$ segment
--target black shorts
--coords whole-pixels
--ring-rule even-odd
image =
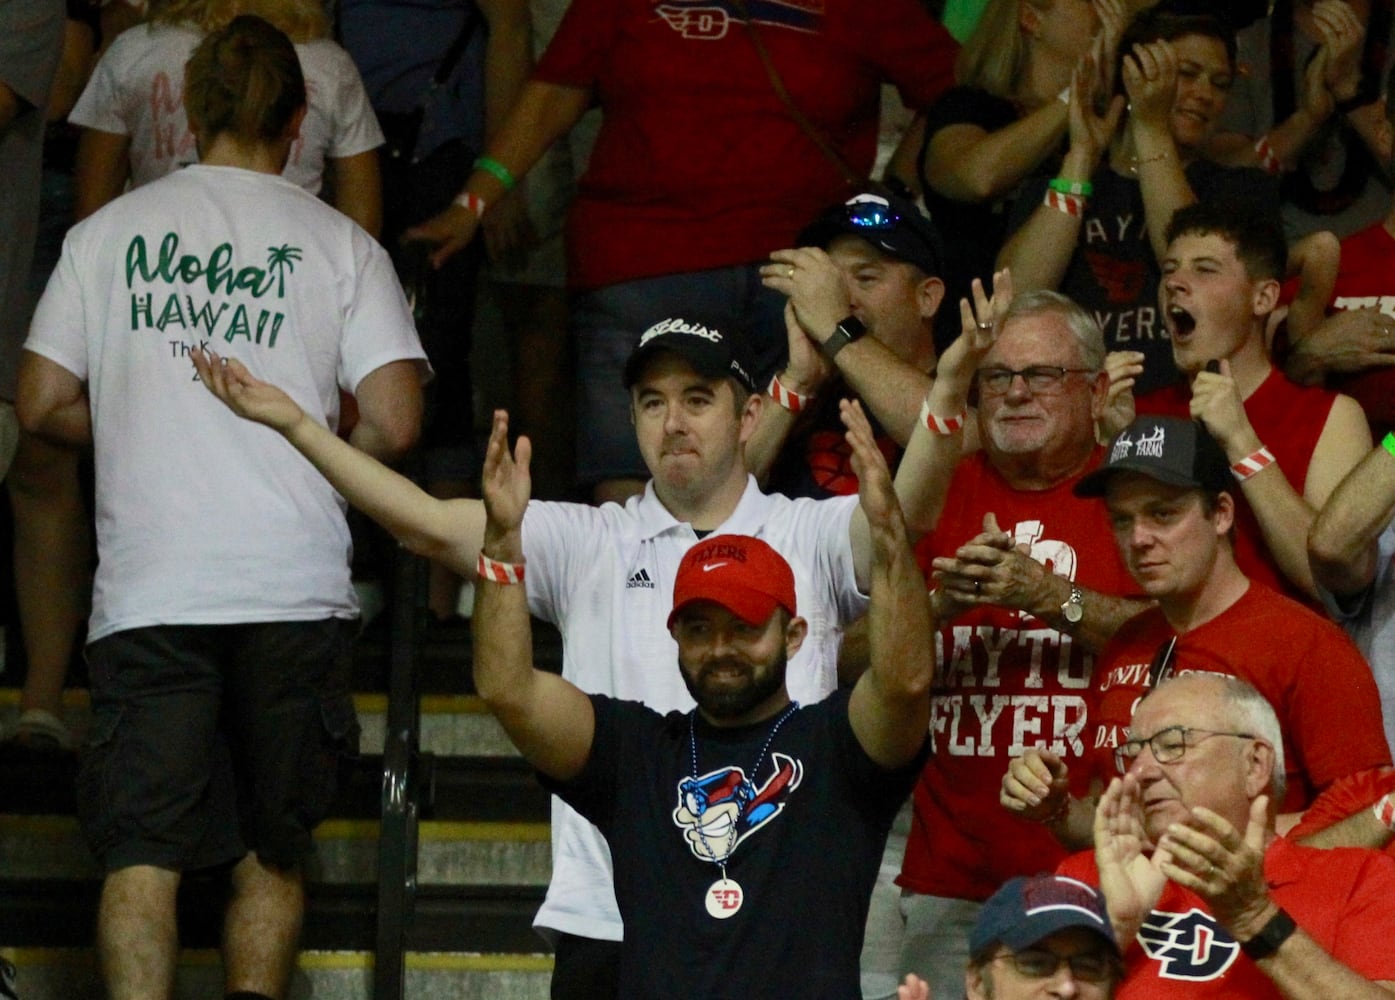
[[[333,618],[318,621],[145,627],[105,636],[87,647],[92,693],[92,723],[77,782],[79,819],[90,848],[108,871],[141,864],[182,871],[236,862],[250,850],[268,864],[286,868],[297,866],[312,848],[311,831],[325,817],[335,793],[341,760],[357,753],[359,730],[350,691],[354,621]]]

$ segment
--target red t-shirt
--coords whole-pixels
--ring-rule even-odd
[[[1324,389],[1299,386],[1275,369],[1244,402],[1245,414],[1263,444],[1270,450],[1293,489],[1302,497],[1311,460],[1337,394]],[[1290,583],[1270,554],[1256,517],[1238,484],[1233,492],[1237,507],[1235,560],[1245,575],[1311,607],[1317,602]],[[1137,400],[1137,413],[1189,417],[1190,386],[1182,383],[1147,394]]]
[[[1321,850],[1300,846],[1278,836],[1265,853],[1264,874],[1272,898],[1290,914],[1299,927],[1333,957],[1372,981],[1395,981],[1395,952],[1389,937],[1395,926],[1395,860],[1372,851],[1352,848]],[[1125,955],[1126,974],[1115,995],[1116,1000],[1268,1000],[1282,995],[1257,964],[1244,955],[1231,935],[1216,922],[1205,902],[1195,894],[1168,881],[1160,899]],[[1057,871],[1097,887],[1100,882],[1092,851],[1073,854]]]
[[[695,271],[757,260],[784,246],[825,207],[849,195],[849,185],[840,171],[799,126],[775,91],[747,29],[729,2],[715,0],[574,0],[534,75],[542,81],[595,89],[604,119],[568,222],[569,278],[576,287],[591,288],[648,276]],[[894,82],[909,107],[924,108],[952,85],[957,45],[917,0],[746,0],[760,37],[796,106],[863,176],[874,163],[881,83]]]
[[[914,791],[914,817],[899,884],[919,893],[975,900],[987,899],[1007,878],[1051,869],[1065,853],[1042,825],[1015,818],[999,804],[999,787],[1010,761],[1030,748],[1046,748],[1062,755],[1081,778],[1074,792],[1083,795],[1088,786],[1081,765],[1091,730],[1086,709],[1094,657],[1062,633],[1021,612],[982,607],[939,629],[937,641],[939,668],[932,696],[931,734],[933,753]],[[979,451],[957,466],[938,526],[916,549],[925,569],[936,554],[949,554],[981,531],[983,514],[993,511],[1000,526],[1031,546],[1033,558],[1088,589],[1111,594],[1131,593],[1134,587],[1119,557],[1103,504],[1073,496],[1074,478],[1046,491],[1012,490]],[[1098,465],[1103,449],[1097,449],[1088,470]]]
[[[1385,739],[1378,691],[1367,663],[1345,633],[1333,623],[1264,586],[1252,583],[1243,596],[1217,617],[1178,637],[1169,663],[1174,672],[1209,672],[1238,676],[1255,686],[1275,708],[1284,737],[1287,794],[1281,812],[1303,811],[1321,791],[1342,777],[1391,763]],[[1090,770],[1106,781],[1117,774],[1112,751],[1126,739],[1134,705],[1148,688],[1148,673],[1155,656],[1176,634],[1156,607],[1140,614],[1123,625],[1102,651],[1093,689]]]
[[[1387,315],[1395,317],[1395,241],[1382,222],[1347,237],[1341,244],[1341,259],[1330,312],[1362,308],[1377,308]],[[1360,373],[1332,378],[1328,384],[1333,388],[1355,398],[1362,407],[1377,438],[1395,427],[1395,368],[1377,367]]]

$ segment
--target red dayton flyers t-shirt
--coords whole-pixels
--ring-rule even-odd
[[[539,80],[594,90],[605,116],[568,222],[569,277],[574,287],[591,288],[642,277],[693,271],[758,260],[792,243],[798,231],[828,205],[847,197],[851,188],[840,170],[802,129],[776,91],[732,0],[574,0],[535,73]],[[794,104],[862,176],[870,170],[875,153],[881,80],[894,82],[909,107],[924,108],[951,86],[958,46],[917,0],[746,0],[752,21]]]
[[[1322,389],[1297,386],[1275,368],[1261,385],[1244,402],[1245,413],[1259,438],[1269,449],[1295,492],[1302,496],[1311,459],[1337,394]],[[1245,575],[1311,607],[1315,602],[1289,583],[1270,553],[1255,515],[1238,486],[1233,492],[1236,503],[1235,560]],[[1185,384],[1162,389],[1138,398],[1137,413],[1189,417],[1190,387]]]
[[[1281,812],[1301,812],[1330,783],[1362,770],[1391,763],[1385,739],[1378,692],[1369,667],[1345,633],[1329,620],[1253,581],[1243,596],[1220,615],[1177,638],[1170,661],[1173,672],[1212,672],[1240,677],[1255,686],[1274,707],[1283,731],[1287,793]],[[1138,615],[1123,625],[1102,651],[1093,689],[1090,766],[1106,782],[1117,773],[1112,751],[1126,739],[1134,705],[1147,690],[1149,668],[1158,652],[1176,634],[1156,607]]]
[[[1390,941],[1395,924],[1395,861],[1376,852],[1351,848],[1321,850],[1304,847],[1277,836],[1264,855],[1264,875],[1271,897],[1329,954],[1364,977],[1376,981],[1395,980],[1395,950]],[[1126,974],[1115,995],[1116,1000],[1278,1000],[1282,995],[1257,964],[1241,953],[1238,944],[1216,921],[1203,899],[1170,881],[1125,955]],[[1092,851],[1074,854],[1056,870],[1097,887],[1100,881]],[[1345,1000],[1339,995],[1323,1000]]]
[[[1095,657],[1062,633],[1021,612],[984,607],[965,614],[937,632],[939,668],[932,696],[931,734],[932,755],[914,791],[914,818],[899,883],[915,892],[973,900],[987,899],[1007,878],[1051,869],[1065,854],[1042,825],[1015,818],[999,804],[1000,782],[1011,760],[1031,748],[1047,748],[1065,757],[1078,781],[1073,791],[1079,796],[1088,788],[1083,761],[1091,731],[1087,702]],[[999,526],[1030,546],[1032,557],[1090,590],[1114,594],[1130,593],[1134,587],[1120,560],[1102,501],[1074,497],[1074,478],[1044,492],[1012,490],[980,452],[961,461],[954,474],[938,527],[916,550],[926,573],[935,554],[950,554],[981,531],[984,512],[995,512]],[[1103,453],[1098,448],[1085,473],[1097,466]]]

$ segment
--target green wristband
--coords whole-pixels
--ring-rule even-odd
[[[1093,195],[1093,184],[1088,181],[1071,181],[1059,176],[1049,180],[1049,187],[1059,193],[1080,196],[1088,198]]]
[[[1395,432],[1388,432],[1383,439],[1381,443],[1382,447],[1393,456],[1395,456]]]
[[[506,166],[491,158],[482,156],[474,161],[473,165],[474,169],[485,171],[495,177],[503,186],[506,191],[511,191],[516,185],[516,179]]]

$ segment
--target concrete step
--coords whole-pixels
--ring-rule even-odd
[[[406,997],[410,1000],[547,1000],[552,963],[550,954],[462,954],[426,952],[406,955]],[[24,1000],[100,1000],[103,996],[94,953],[87,949],[46,948],[0,949],[0,953],[17,966],[19,995]],[[373,957],[370,952],[303,951],[292,985],[290,1000],[371,1000]],[[201,1000],[222,995],[222,971],[218,953],[210,948],[182,952],[174,1000]]]
[[[517,751],[477,695],[424,695],[420,700],[421,724],[421,750],[441,756],[478,756],[517,757]],[[384,744],[387,706],[387,695],[368,693],[356,695],[354,699],[362,730],[361,753],[381,755]],[[64,720],[79,739],[86,731],[90,717],[90,701],[86,690],[69,689],[64,692]],[[19,691],[14,688],[0,688],[0,732],[9,732],[19,716]]]
[[[545,886],[550,878],[549,826],[545,823],[513,823],[422,821],[418,837],[418,883],[422,885],[517,886]],[[0,815],[0,871],[6,879],[97,880],[101,872],[84,844],[76,819],[66,816],[28,816]],[[305,869],[311,884],[354,884],[376,880],[379,823],[367,820],[330,820],[320,825],[315,834],[315,856]]]

